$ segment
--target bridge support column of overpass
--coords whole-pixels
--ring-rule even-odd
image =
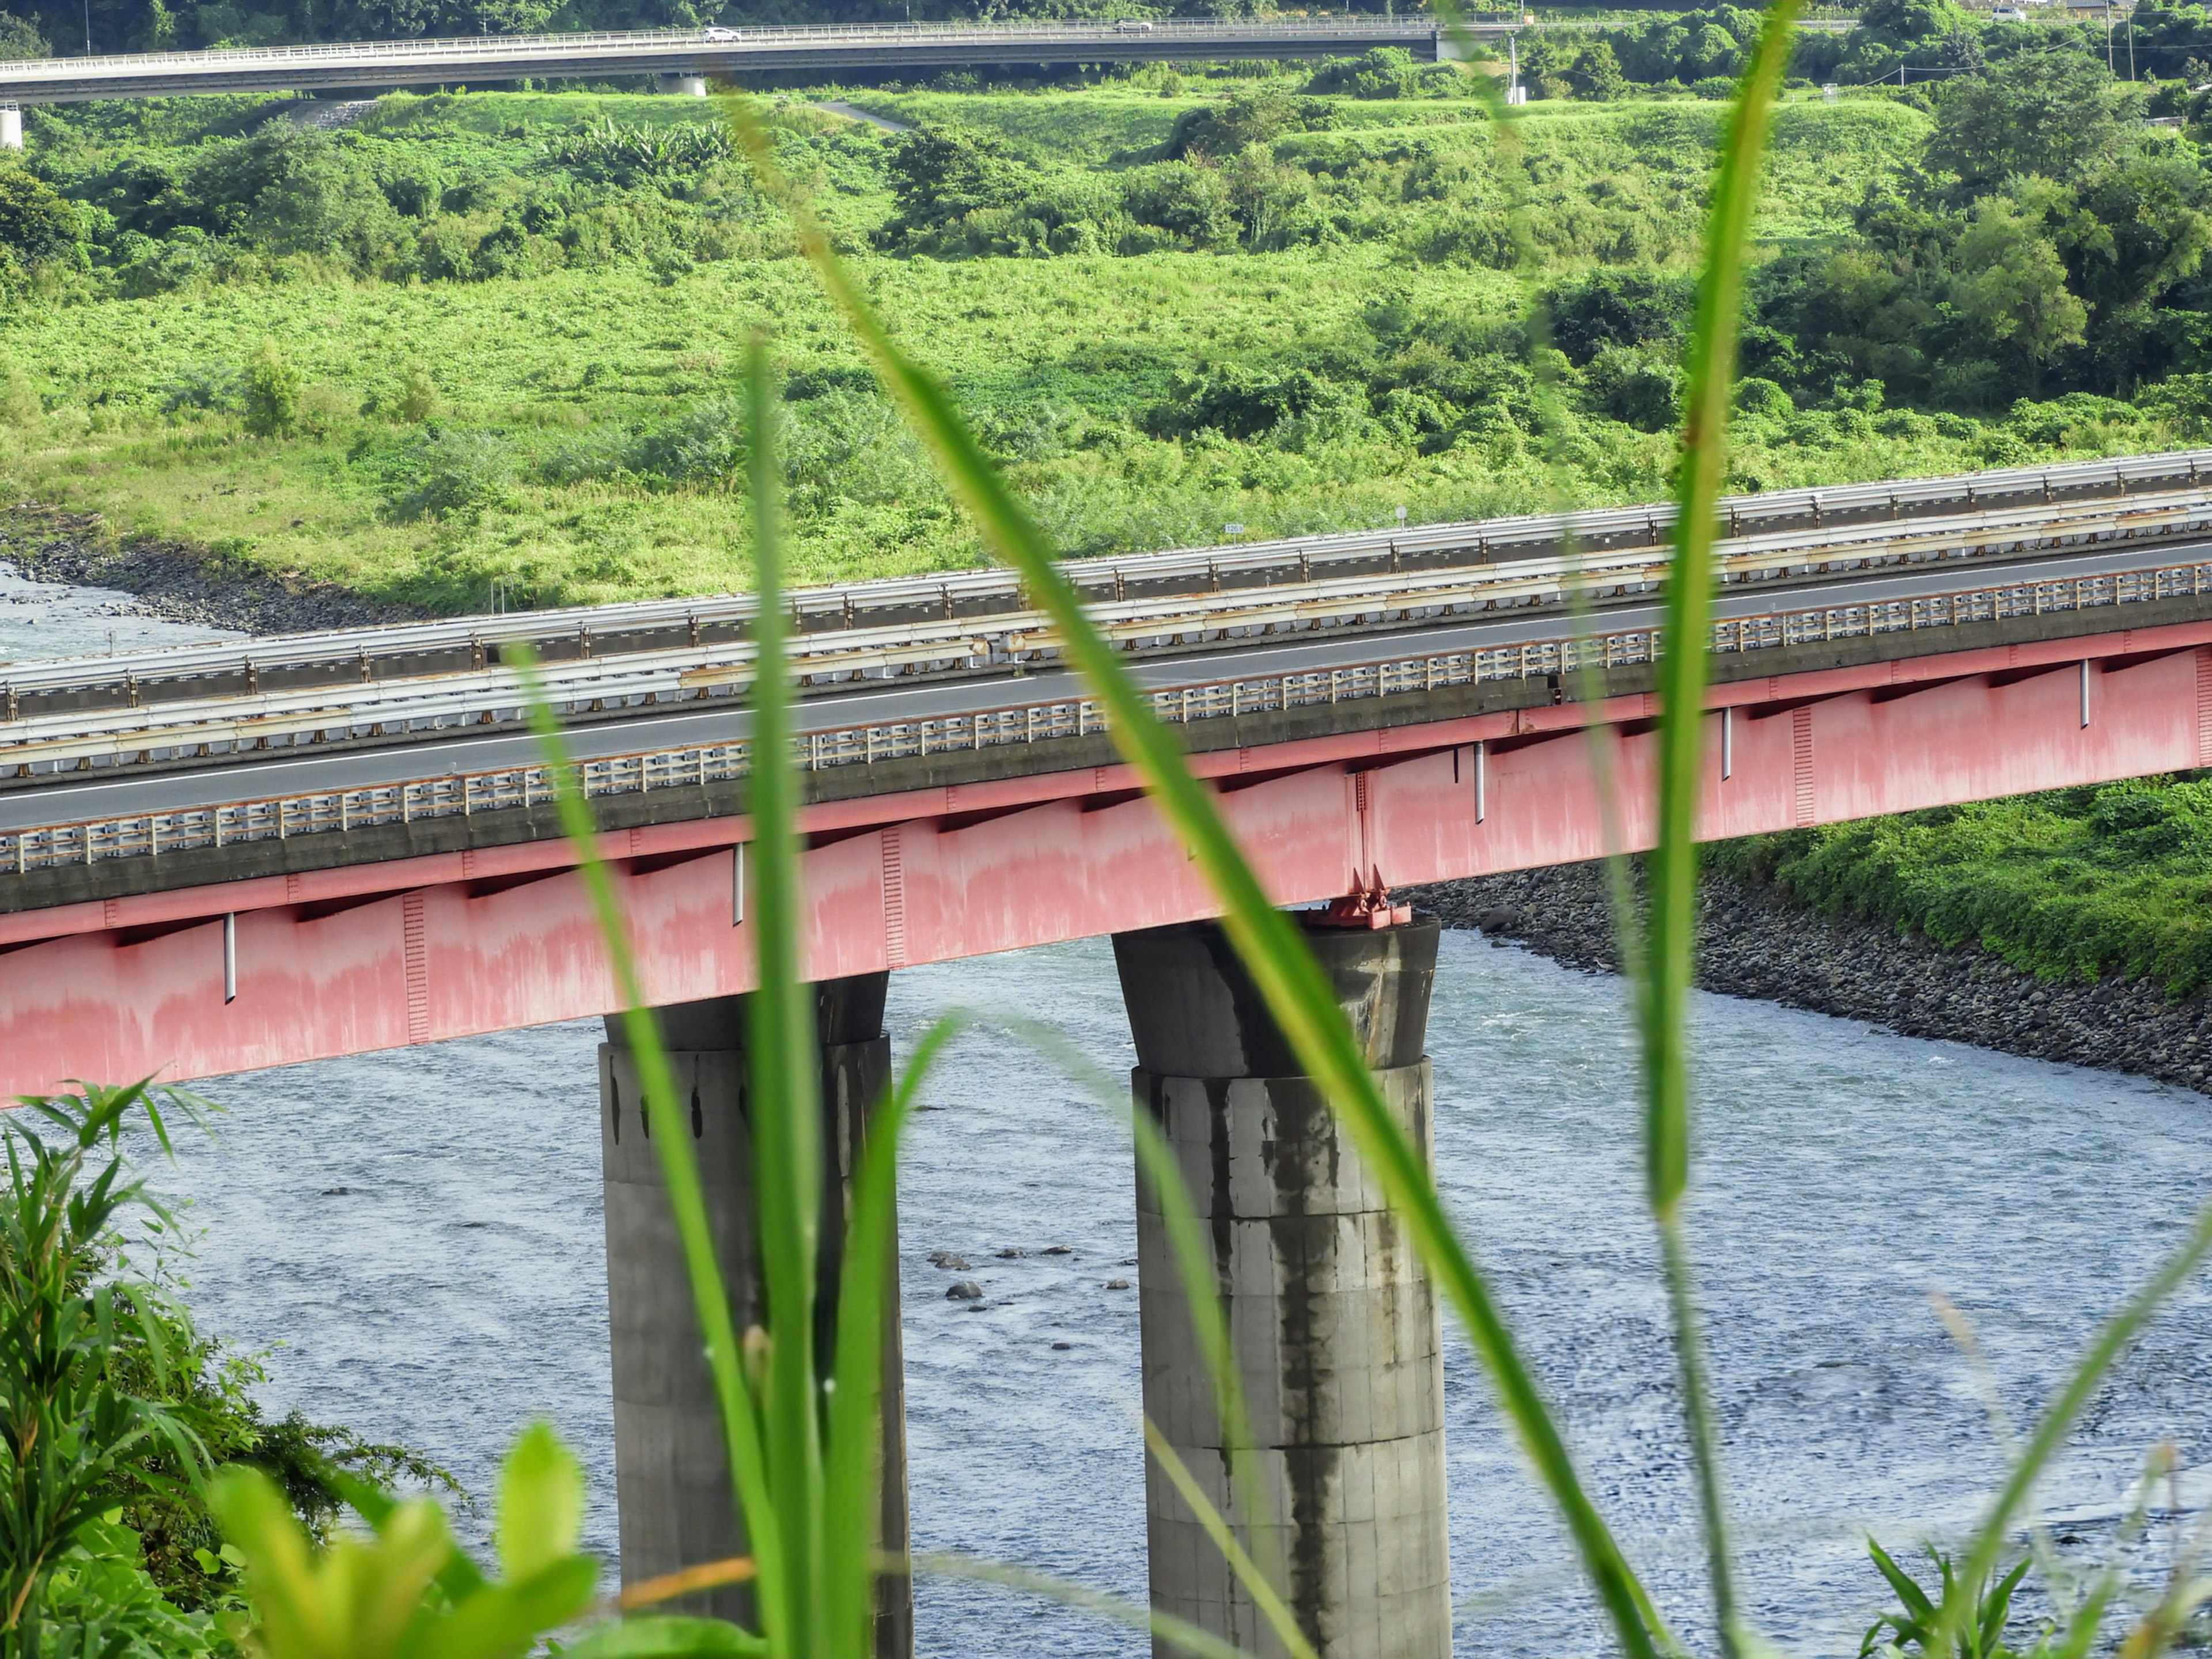
[[[19,106],[11,103],[0,103],[0,149],[21,150],[25,146],[21,112]]]
[[[655,91],[663,95],[703,97],[707,95],[707,82],[704,75],[692,72],[656,73],[655,77]]]
[[[1168,1133],[1211,1248],[1268,1488],[1255,1507],[1275,1536],[1256,1540],[1255,1559],[1283,1564],[1289,1605],[1325,1659],[1446,1659],[1451,1650],[1440,1325],[1437,1301],[1409,1243],[1313,1083],[1303,1074],[1218,927],[1207,922],[1116,935],[1115,957],[1139,1058],[1134,1097]],[[1438,924],[1427,919],[1379,930],[1310,927],[1307,936],[1332,980],[1393,1110],[1425,1155],[1433,1158],[1425,1024],[1437,948]],[[1221,1429],[1156,1202],[1139,1171],[1139,1225],[1144,1408],[1222,1512],[1232,1516]],[[1173,1486],[1154,1463],[1146,1475],[1152,1604],[1260,1655],[1283,1651]]]
[[[626,1585],[747,1553],[734,1508],[717,1409],[659,1159],[642,1119],[638,1076],[620,1017],[609,1017],[599,1073],[621,1573]],[[711,1225],[738,1332],[762,1322],[763,1292],[757,1252],[746,1095],[747,999],[738,996],[657,1009],[682,1109],[687,1110]],[[875,974],[817,985],[826,1175],[816,1341],[827,1370],[847,1197],[871,1111],[892,1074],[883,1019],[888,974]],[[884,1463],[883,1548],[902,1554],[908,1540],[900,1304],[894,1278],[887,1309],[883,1382]],[[913,1649],[911,1582],[888,1575],[878,1583],[876,1659],[910,1659]],[[753,1620],[749,1592],[737,1586],[669,1603],[665,1609]]]

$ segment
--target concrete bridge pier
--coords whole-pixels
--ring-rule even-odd
[[[0,149],[22,150],[25,146],[21,106],[12,103],[0,103]]]
[[[657,1152],[646,1129],[635,1065],[619,1016],[609,1016],[599,1060],[622,1582],[628,1585],[745,1553],[744,1534],[735,1512],[718,1413]],[[747,998],[732,996],[656,1010],[693,1142],[718,1253],[738,1332],[762,1322],[763,1296],[756,1231],[746,1080]],[[870,1110],[883,1096],[892,1071],[883,1023],[887,973],[817,984],[825,1161],[817,1345],[827,1370],[847,1197]],[[884,1329],[882,1547],[896,1554],[908,1546],[908,1510],[899,1300],[894,1278]],[[910,1659],[914,1643],[910,1581],[886,1576],[878,1585],[876,1659]],[[750,1595],[734,1586],[666,1604],[663,1611],[711,1613],[751,1622]]]
[[[707,96],[707,82],[704,74],[694,72],[667,72],[655,74],[655,89],[658,94],[666,95],[703,97]]]
[[[1451,1645],[1440,1331],[1437,1304],[1410,1245],[1314,1085],[1301,1071],[1217,925],[1204,922],[1116,935],[1115,952],[1139,1058],[1135,1101],[1166,1128],[1211,1244],[1268,1491],[1261,1496],[1255,1559],[1282,1563],[1289,1605],[1325,1659],[1448,1659]],[[1439,925],[1427,919],[1376,930],[1310,926],[1307,933],[1401,1123],[1432,1157],[1430,1068],[1423,1049]],[[1222,1433],[1155,1200],[1139,1174],[1139,1224],[1144,1407],[1217,1506],[1231,1516]],[[1257,1654],[1283,1651],[1158,1464],[1147,1463],[1151,1603]]]

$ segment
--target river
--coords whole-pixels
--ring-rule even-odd
[[[2002,1465],[1973,1372],[1934,1315],[1929,1292],[1947,1294],[1975,1323],[1997,1392],[2017,1422],[2030,1418],[2099,1322],[2177,1240],[2212,1172],[2212,1100],[2126,1077],[2030,1061],[1747,1001],[1701,995],[1696,1007],[1700,1137],[1692,1216],[1748,1609],[1765,1632],[1801,1654],[1848,1654],[1885,1595],[1863,1552],[1868,1528],[1896,1549],[1967,1526]],[[191,1302],[205,1328],[268,1356],[267,1401],[416,1446],[487,1493],[501,1447],[533,1416],[549,1418],[580,1452],[591,1477],[590,1543],[611,1555],[614,1516],[592,1024],[573,1024],[207,1082],[227,1111],[216,1138],[186,1136],[159,1185],[192,1201]],[[987,1030],[962,1041],[928,1083],[902,1169],[901,1233],[916,1542],[1023,1563],[1141,1599],[1144,1563],[1135,1292],[1103,1288],[1135,1252],[1129,1150],[1115,1119],[1014,1039]],[[1620,986],[1468,933],[1445,935],[1431,1018],[1440,1184],[1562,1415],[1591,1489],[1671,1615],[1697,1630],[1703,1577],[1650,1227],[1641,1211],[1636,1085]],[[1607,1650],[1559,1528],[1515,1455],[1463,1343],[1449,1338],[1447,1374],[1457,1655],[1556,1659]],[[2065,1555],[2091,1561],[2108,1547],[2147,1451],[2171,1437],[2188,1467],[2212,1455],[2212,1287],[2190,1285],[2095,1400],[2043,1494]],[[1109,949],[1089,940],[896,975],[889,1023],[902,1053],[938,1011],[958,1005],[1052,1023],[1111,1073],[1133,1061]],[[1002,1591],[928,1579],[917,1592],[922,1654],[1138,1656],[1146,1644],[1128,1631]],[[108,598],[54,598],[77,619],[7,632],[14,604],[0,603],[0,654],[140,627]],[[947,1301],[932,1251],[962,1255],[988,1294],[981,1312]],[[2163,1568],[2158,1547],[2135,1546],[2138,1571]],[[2212,1497],[2190,1476],[2184,1505]]]

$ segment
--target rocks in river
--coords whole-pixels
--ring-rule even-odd
[[[1062,1244],[1056,1244],[1044,1248],[1041,1254],[1053,1256],[1072,1255],[1072,1248]]]
[[[947,1300],[968,1302],[979,1301],[985,1294],[981,1285],[969,1279],[957,1281],[948,1287],[945,1294]]]
[[[323,1196],[341,1196],[350,1195],[351,1189],[344,1186],[338,1186],[321,1190]]]
[[[1109,1290],[1126,1290],[1130,1288],[1130,1283],[1127,1279],[1116,1278],[1105,1282],[1103,1288]]]
[[[996,1254],[1000,1259],[1018,1259],[1023,1256],[1024,1252],[1013,1247],[1009,1247],[1000,1249]]]
[[[964,1272],[969,1270],[970,1263],[955,1253],[941,1250],[930,1253],[927,1259],[932,1265],[942,1270],[955,1272]]]
[[[2212,1093],[2212,1005],[2203,995],[2174,1002],[2150,981],[2050,984],[1977,948],[1948,949],[1881,922],[1826,920],[1765,884],[1709,875],[1701,883],[1698,978],[1703,988],[1858,1020],[1901,1035],[1955,1041],[2040,1059],[2128,1072]],[[1517,942],[1577,970],[1616,971],[1617,944],[1601,864],[1591,863],[1515,872],[1408,890],[1399,895],[1453,926]]]
[[[1051,1346],[1054,1351],[1071,1351],[1073,1345],[1066,1341],[1054,1341]]]

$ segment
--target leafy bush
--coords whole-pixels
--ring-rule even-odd
[[[1419,64],[1407,50],[1399,47],[1376,47],[1357,58],[1331,61],[1318,68],[1305,85],[1308,94],[1340,94],[1363,99],[1437,98],[1472,95],[1473,88],[1467,72],[1449,64]]]
[[[1975,944],[2019,967],[2054,979],[2149,978],[2176,996],[2212,988],[2212,931],[2202,900],[2212,876],[2212,781],[2146,779],[1753,839],[1715,849],[1719,867],[1773,881],[1791,895],[1826,912],[1882,919],[1948,945]]]
[[[401,520],[466,517],[507,498],[519,467],[511,442],[497,433],[432,425],[407,441],[386,464],[386,501],[390,511]]]
[[[1285,133],[1324,131],[1336,125],[1336,111],[1322,99],[1294,97],[1279,86],[1267,85],[1255,89],[1232,94],[1216,102],[1185,111],[1178,117],[1162,153],[1171,160],[1198,155],[1224,156],[1235,155],[1251,144],[1271,145]]]
[[[77,211],[46,183],[16,164],[0,161],[0,249],[11,252],[27,266],[75,258],[81,250],[83,231]]]
[[[626,125],[606,117],[581,132],[549,144],[547,153],[552,160],[586,178],[627,185],[642,179],[660,182],[694,175],[733,155],[728,128],[720,124],[690,123],[676,125]]]
[[[51,55],[51,47],[33,23],[5,10],[0,10],[0,60],[16,60],[43,58]]]
[[[288,362],[273,338],[264,339],[246,366],[241,381],[241,398],[246,429],[261,436],[276,436],[290,432],[297,423],[303,381],[298,370]]]

